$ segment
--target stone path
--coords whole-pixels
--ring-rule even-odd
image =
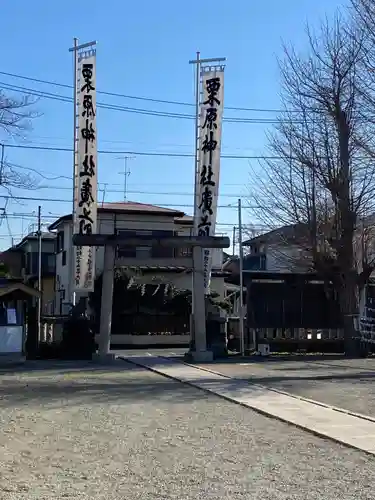
[[[264,414],[294,425],[319,435],[371,454],[375,456],[375,419],[361,415],[357,415],[314,402],[312,402],[277,391],[236,379],[229,378],[225,376],[170,359],[153,356],[141,357],[132,356],[129,361],[152,370],[160,374],[188,384],[246,406]]]

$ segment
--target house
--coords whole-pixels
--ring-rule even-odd
[[[243,267],[243,272],[265,272],[274,273],[297,272],[308,272],[311,267],[307,253],[304,249],[305,233],[305,225],[294,225],[284,226],[247,240],[242,243],[244,248]],[[231,285],[239,285],[239,256],[228,256],[223,265],[223,271],[229,272],[230,276],[227,280]],[[227,287],[230,291],[232,287]]]
[[[127,282],[124,290],[122,288],[123,298],[120,302],[118,298],[120,292],[115,290],[114,297],[114,307],[122,308],[122,313],[114,316],[112,322],[112,335],[116,335],[116,344],[123,344],[123,337],[127,336],[126,343],[133,343],[129,339],[129,335],[168,333],[184,333],[184,343],[190,328],[189,319],[185,313],[173,318],[173,325],[169,312],[161,313],[161,307],[150,306],[158,296],[161,301],[167,293],[180,297],[183,291],[191,291],[192,281],[191,273],[192,267],[192,254],[190,248],[174,248],[143,246],[135,247],[123,245],[117,249],[115,265],[116,275],[125,274]],[[98,233],[110,235],[115,234],[126,234],[130,236],[145,235],[156,236],[191,235],[193,227],[193,218],[178,210],[128,201],[130,202],[105,203],[98,207]],[[55,314],[64,314],[71,308],[73,293],[73,277],[72,214],[61,217],[49,226],[49,230],[56,233],[56,281]],[[214,249],[211,288],[221,299],[224,295],[224,278],[221,271],[222,261],[222,249]],[[102,274],[104,262],[104,248],[100,247],[96,249],[95,273],[98,279]],[[134,288],[139,289],[137,304],[133,303],[134,295],[130,297]],[[94,314],[100,307],[100,303],[91,306]]]
[[[268,342],[273,350],[292,350],[300,348],[308,348],[312,345],[319,350],[323,343],[331,348],[342,344],[341,320],[336,296],[332,288],[313,272],[308,248],[307,227],[301,224],[295,224],[276,229],[243,242],[248,251],[244,256],[243,263],[244,298],[246,305],[246,335],[245,344],[251,346],[255,331],[258,343]],[[239,257],[233,257],[223,264],[223,270],[231,273],[227,280],[232,286],[239,285]],[[234,312],[239,309],[239,291],[231,296]],[[319,345],[312,344],[317,341]]]
[[[252,290],[252,294],[248,293],[248,314],[250,310],[249,323],[258,328],[263,328],[268,339],[289,339],[301,343],[300,339],[311,340],[324,340],[326,344],[330,341],[337,344],[342,342],[341,317],[338,306],[336,293],[322,282],[322,278],[313,274],[311,254],[308,249],[309,239],[306,224],[296,224],[282,227],[242,243],[249,248],[249,254],[244,260],[244,277],[247,284],[247,291]],[[365,285],[359,292],[359,325],[363,338],[371,343],[375,342],[375,274],[373,270],[375,259],[375,215],[370,215],[359,220],[354,233],[353,244],[354,256],[358,273],[364,272]]]
[[[307,234],[307,226],[304,224],[294,224],[281,227],[247,240],[243,242],[243,246],[249,250],[244,260],[244,270],[253,271],[282,272],[308,272],[311,268],[311,263],[310,256],[306,248]]]
[[[244,248],[243,267],[244,274],[251,272],[269,272],[273,273],[292,272],[303,272],[308,270],[308,261],[303,252],[303,243],[305,234],[304,226],[295,224],[279,228],[257,236],[242,242]],[[239,256],[228,257],[223,265],[223,270],[230,275],[227,279],[226,294],[231,300],[234,316],[238,316],[240,304],[239,289]],[[246,289],[243,291],[245,302]]]
[[[32,301],[38,300],[40,296],[40,292],[16,279],[2,277],[0,280],[0,365],[16,362],[24,361],[27,353],[29,356],[34,354],[37,344],[37,334],[36,321],[33,321],[32,314],[29,314],[29,308],[32,304]]]
[[[38,234],[35,231],[26,236],[17,244],[1,254],[0,259],[7,269],[7,274],[14,278],[21,278],[24,284],[35,289],[38,289],[39,250]],[[54,308],[55,290],[55,235],[48,232],[42,232],[41,253],[42,301],[42,314],[51,314]]]

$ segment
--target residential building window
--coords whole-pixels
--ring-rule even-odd
[[[34,275],[38,274],[39,266],[39,254],[36,252],[30,252],[26,254],[26,264],[25,273],[28,275]],[[55,267],[56,257],[54,253],[42,253],[41,259],[42,267],[42,274],[50,274],[55,272]]]
[[[57,245],[56,252],[59,253],[63,251],[64,251],[64,231],[60,231],[57,233],[56,244]]]
[[[117,250],[117,257],[120,258],[135,258],[136,256],[136,249],[134,246],[124,245],[118,245]],[[118,230],[117,233],[119,235],[127,235],[130,237],[135,237],[136,235],[136,231],[122,230]]]
[[[127,245],[119,245],[117,251],[118,258],[137,258],[141,259],[154,258],[173,258],[175,253],[173,247],[154,246],[152,247],[147,245],[138,247]],[[175,231],[157,230],[136,230],[132,231],[128,230],[118,230],[117,235],[126,234],[130,237],[134,237],[143,235],[154,236],[155,238],[173,236]]]
[[[21,259],[21,263],[22,269],[26,270],[27,266],[27,255],[29,254],[25,253],[22,253]]]
[[[30,275],[33,272],[32,267],[32,253],[30,252],[29,251],[26,255],[26,263],[25,270],[26,274]]]
[[[65,249],[62,253],[62,266],[65,266],[66,265],[67,257],[67,253]]]
[[[192,257],[192,248],[176,248],[174,251],[174,253],[177,258],[184,257]]]
[[[152,257],[155,258],[173,258],[174,256],[174,248],[172,247],[154,246],[152,249]],[[160,230],[158,231],[152,231],[153,236],[158,237],[173,237],[174,235],[174,231]]]
[[[143,259],[148,259],[152,257],[152,247],[149,245],[144,245],[146,246],[142,246],[136,247],[136,258]],[[136,231],[136,235],[139,236],[151,236],[153,235],[153,231],[139,230],[141,231]]]
[[[44,265],[47,273],[54,273],[56,268],[56,258],[55,254],[46,254]]]

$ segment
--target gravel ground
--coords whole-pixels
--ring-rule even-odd
[[[375,418],[375,358],[369,358],[360,360],[340,360],[296,361],[275,361],[269,360],[257,362],[231,362],[202,365],[204,367],[232,377],[237,377],[282,390],[331,405],[366,415],[370,415]]]
[[[323,500],[366,500],[375,498],[374,459],[358,451],[352,450],[255,413],[250,410],[119,361],[116,366],[106,369],[59,367],[48,370],[17,370],[12,374],[0,372],[0,500],[82,499],[99,500],[173,499],[178,500],[202,499]]]

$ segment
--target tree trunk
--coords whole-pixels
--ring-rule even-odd
[[[355,327],[354,318],[358,317],[359,310],[357,296],[357,286],[355,272],[351,272],[346,275],[342,276],[341,285],[338,291],[344,331],[344,337],[345,355],[349,357],[356,357],[360,355],[359,334]]]

